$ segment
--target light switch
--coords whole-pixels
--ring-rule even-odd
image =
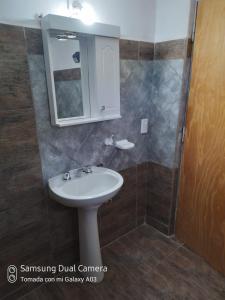
[[[148,132],[148,121],[150,120],[146,119],[142,119],[141,122],[141,134],[147,134]]]

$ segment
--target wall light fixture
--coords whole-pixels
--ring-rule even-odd
[[[96,14],[94,8],[89,4],[85,2],[82,2],[78,0],[74,0],[72,3],[72,12],[71,17],[73,17],[81,20],[84,24],[89,25],[91,25],[96,22]]]

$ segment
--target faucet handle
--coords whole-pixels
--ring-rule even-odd
[[[98,165],[97,163],[97,167],[104,167],[104,164],[103,163],[99,163]]]
[[[66,172],[63,176],[63,180],[66,181],[71,180],[71,175],[70,171],[68,172]]]
[[[88,174],[93,172],[92,167],[93,166],[88,165],[83,167],[83,172]]]

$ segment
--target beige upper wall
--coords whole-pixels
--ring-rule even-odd
[[[87,0],[86,2],[92,5],[96,13],[97,21],[114,25],[119,25],[121,28],[121,37],[127,39],[140,40],[154,42],[155,26],[155,0]],[[69,16],[71,13],[67,6],[68,2],[72,2],[72,0],[0,0],[0,22],[33,27],[39,27],[38,23],[35,19],[35,15],[42,14],[46,15],[50,13]]]
[[[196,0],[156,0],[156,4],[155,27],[155,39],[154,37],[155,42],[167,41],[168,40],[182,39],[188,37],[189,33],[189,18],[192,4],[196,2]]]
[[[94,9],[96,13],[97,21],[110,24],[121,26],[121,36],[126,39],[139,40],[153,42],[158,42],[176,39],[185,38],[188,36],[188,26],[191,3],[197,0],[86,0]],[[0,0],[0,22],[4,22],[12,24],[34,27],[39,27],[39,23],[35,19],[35,15],[52,13],[62,15],[71,15],[71,11],[68,7],[68,3],[71,5],[72,0]]]

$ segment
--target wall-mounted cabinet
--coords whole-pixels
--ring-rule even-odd
[[[90,90],[90,94],[91,104],[91,110],[92,116],[98,118],[103,119],[113,119],[120,118],[120,93],[119,48],[119,44],[117,39],[102,37],[98,37],[90,38],[89,49]]]
[[[52,124],[60,127],[65,126],[109,120],[120,118],[120,81],[119,58],[119,27],[102,24],[96,24],[92,26],[87,26],[83,24],[78,20],[59,16],[49,15],[42,19],[42,29],[49,97],[51,118]]]

